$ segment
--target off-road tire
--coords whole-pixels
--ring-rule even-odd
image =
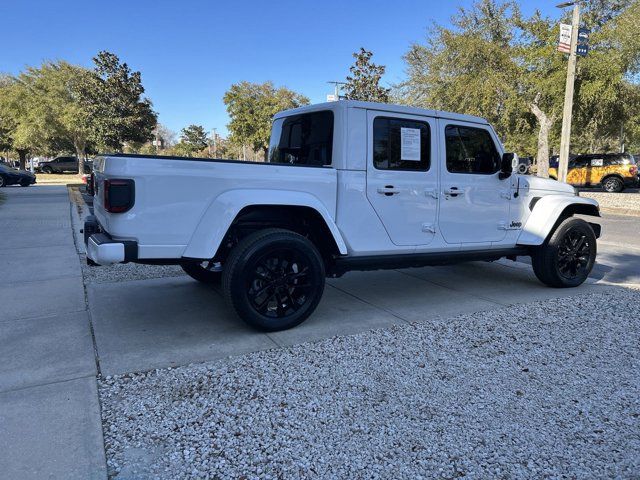
[[[222,271],[213,271],[206,268],[197,262],[182,263],[181,266],[185,273],[194,279],[202,283],[209,284],[220,284],[222,277]]]
[[[607,192],[612,193],[618,193],[624,191],[624,182],[618,177],[613,176],[611,177],[605,178],[602,184],[603,189]]]
[[[325,271],[323,259],[315,246],[307,238],[288,230],[270,228],[255,232],[242,239],[233,249],[225,262],[222,286],[224,297],[241,319],[254,328],[264,331],[277,331],[292,328],[303,322],[316,308],[322,296],[325,283]],[[266,306],[265,310],[260,310],[258,304]],[[263,298],[267,298],[263,303],[259,300]]]
[[[581,285],[588,277],[593,267],[597,253],[596,238],[592,228],[585,220],[569,217],[562,221],[544,244],[536,249],[532,255],[532,264],[535,275],[543,283],[554,288],[569,288]],[[576,245],[572,242],[576,239]]]

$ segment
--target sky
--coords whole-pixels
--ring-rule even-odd
[[[285,86],[309,97],[312,103],[324,102],[333,88],[327,81],[344,80],[353,61],[352,54],[362,47],[374,52],[373,62],[387,66],[384,82],[389,85],[404,79],[405,66],[402,57],[412,43],[423,42],[428,27],[434,23],[447,25],[459,6],[469,7],[473,0],[438,1],[430,0],[322,0],[221,1],[73,0],[40,1],[20,0],[0,0],[0,73],[17,74],[28,66],[36,66],[47,60],[63,60],[91,68],[91,58],[102,49],[116,54],[133,69],[141,72],[146,94],[152,101],[160,122],[175,132],[190,124],[198,124],[225,135],[228,119],[222,98],[231,85],[241,81],[262,82],[271,80],[278,86]],[[524,12],[529,14],[537,7],[547,14],[557,17],[560,12],[552,6],[558,1],[519,1]]]

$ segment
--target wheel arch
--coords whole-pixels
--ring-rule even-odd
[[[566,218],[576,215],[583,215],[599,217],[600,215],[598,202],[592,199],[581,197],[572,197],[560,195],[548,195],[541,198],[534,206],[531,214],[527,220],[517,240],[517,245],[529,245],[534,246],[543,244],[549,236],[554,231],[558,224]]]
[[[252,229],[273,227],[288,228],[296,231],[303,225],[310,228],[317,238],[325,237],[331,240],[316,245],[322,253],[330,252],[342,255],[347,254],[347,247],[338,228],[328,210],[319,199],[308,193],[302,192],[263,190],[258,191],[245,189],[228,191],[222,194],[212,201],[202,217],[183,254],[184,258],[214,258],[223,247],[223,240],[238,227],[248,230]]]

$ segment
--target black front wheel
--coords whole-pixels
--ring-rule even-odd
[[[0,188],[1,188],[6,186],[6,182],[5,178],[1,175],[0,176]]]
[[[280,229],[265,229],[251,234],[240,241],[230,254],[225,264],[223,276],[223,289],[226,300],[244,321],[255,328],[265,331],[276,331],[288,329],[300,324],[315,310],[322,296],[325,283],[325,272],[323,259],[314,245],[306,238],[294,232]]]
[[[209,260],[207,261],[185,263],[181,265],[182,269],[190,276],[197,281],[208,284],[217,284],[221,282],[222,274],[220,263]]]
[[[535,274],[539,280],[549,286],[560,288],[576,287],[582,284],[588,277],[594,265],[597,251],[596,242],[596,237],[592,228],[585,220],[569,217],[558,226],[549,239],[532,254],[532,263]]]

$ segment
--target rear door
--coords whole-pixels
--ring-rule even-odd
[[[439,120],[441,136],[441,148],[444,152],[445,163],[441,176],[441,194],[439,220],[440,230],[446,242],[451,244],[468,243],[487,243],[500,241],[505,237],[508,224],[511,193],[511,182],[507,179],[503,180],[499,179],[501,150],[493,132],[489,125],[444,120]]]
[[[436,150],[435,120],[428,117],[396,114],[385,112],[369,111],[367,115],[368,128],[367,197],[384,226],[392,242],[398,246],[423,245],[429,244],[434,238],[437,215],[438,166]]]

